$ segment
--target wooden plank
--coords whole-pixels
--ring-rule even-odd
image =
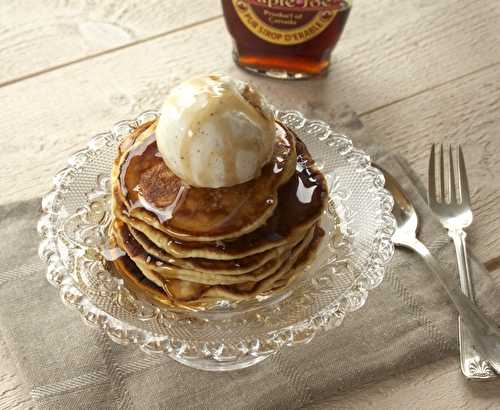
[[[371,132],[387,147],[402,154],[412,165],[423,181],[427,181],[427,167],[431,143],[442,142],[446,144],[461,144],[463,148],[468,170],[474,210],[474,224],[468,229],[469,240],[482,260],[487,261],[500,255],[500,186],[500,115],[500,64],[459,80],[453,81],[404,101],[362,116],[367,132]]]
[[[170,86],[191,75],[217,70],[225,71],[240,77],[250,78],[234,67],[230,54],[231,44],[221,19],[200,26],[47,73],[0,89],[0,106],[4,109],[0,121],[0,129],[7,130],[1,136],[4,165],[0,171],[0,183],[6,187],[0,203],[36,196],[48,189],[51,176],[64,165],[68,155],[83,145],[90,135],[107,129],[116,121],[133,116],[145,109],[158,107]],[[388,1],[388,5],[403,3],[396,19],[389,13],[379,14],[384,30],[375,30],[374,23],[360,11],[358,22],[354,13],[352,26],[358,26],[358,31],[353,30],[350,38],[346,35],[345,47],[339,49],[334,70],[329,77],[316,81],[288,83],[251,77],[278,106],[301,109],[311,116],[322,116],[327,119],[337,103],[347,102],[360,111],[366,112],[418,93],[449,79],[490,64],[493,58],[500,59],[499,55],[490,51],[497,46],[498,34],[494,35],[500,3],[493,4],[476,1],[464,3],[459,0],[449,0],[444,7],[443,2],[432,2],[426,7],[420,7],[416,18],[407,10],[414,7],[411,2]],[[482,21],[472,29],[461,24],[466,16],[473,22]],[[362,22],[375,32],[361,30]],[[448,52],[453,37],[453,53]],[[478,58],[470,58],[471,49]],[[430,61],[435,69],[429,71]],[[442,28],[438,34],[436,26]]]
[[[24,0],[0,2],[0,85],[82,59],[162,35],[221,15],[219,2],[212,0],[191,0],[187,3],[183,0],[165,0],[92,1],[76,0],[70,1],[48,0],[42,1]]]
[[[419,93],[438,85],[500,61],[500,54],[493,51],[500,40],[500,32],[497,28],[500,20],[500,2],[490,2],[483,0],[468,2],[451,0],[441,2],[393,0],[395,1],[373,2],[379,9],[363,11],[368,2],[355,2],[352,19],[347,26],[346,32],[334,56],[332,78],[325,86],[324,91],[314,99],[327,102],[333,99],[342,99],[347,102],[359,113],[365,113]]]
[[[69,2],[50,0],[43,2],[34,2],[30,0],[19,0],[15,2],[5,2],[0,5],[0,55],[3,63],[0,67],[0,86],[13,82],[97,55],[162,36],[190,25],[222,16],[220,3],[213,0],[191,0],[188,5],[182,0],[176,0],[166,3],[160,0],[130,0],[118,3],[110,0],[95,2],[76,0]],[[391,9],[393,1],[385,1],[386,5],[382,7],[365,0],[360,8],[362,19],[384,9]]]

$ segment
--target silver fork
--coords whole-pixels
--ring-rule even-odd
[[[469,187],[465,164],[462,149],[458,145],[458,179],[455,178],[455,168],[452,147],[449,148],[449,164],[446,178],[443,144],[441,146],[439,164],[439,176],[440,184],[439,193],[436,188],[435,144],[431,149],[431,153],[429,162],[428,199],[429,206],[438,217],[441,223],[448,231],[449,236],[453,239],[455,247],[458,265],[461,291],[475,303],[474,291],[469,268],[469,262],[466,244],[466,233],[464,229],[472,224],[473,217],[471,206]],[[459,338],[461,367],[463,375],[470,379],[492,379],[498,377],[486,358],[481,356],[474,347],[469,330],[459,316]]]

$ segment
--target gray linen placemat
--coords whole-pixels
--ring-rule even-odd
[[[194,370],[183,366],[166,357],[148,356],[135,348],[116,345],[98,330],[86,326],[79,319],[79,314],[63,306],[55,290],[45,281],[45,267],[39,260],[37,254],[38,237],[35,228],[39,213],[39,200],[10,204],[0,208],[0,237],[4,240],[0,252],[0,329],[30,389],[33,399],[41,409],[286,409],[300,408],[360,385],[385,378],[457,352],[457,319],[444,293],[419,258],[408,252],[398,251],[382,285],[371,293],[364,308],[348,316],[341,327],[326,333],[304,346],[289,348],[256,366],[235,372],[215,374]],[[378,162],[394,175],[408,192],[423,218],[421,237],[452,273],[456,271],[455,257],[449,239],[432,217],[408,172],[409,168],[393,155],[384,155],[383,150],[360,132],[362,126],[353,113],[345,112],[342,117],[344,129],[350,129],[360,145],[368,148]],[[498,293],[489,274],[473,260],[477,291],[481,305],[498,320]]]

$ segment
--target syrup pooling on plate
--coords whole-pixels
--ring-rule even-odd
[[[289,177],[293,172],[293,165],[295,161],[295,143],[288,140],[292,138],[281,125],[276,124],[276,139],[273,159],[263,167],[261,174],[257,179],[241,184],[216,189],[191,187],[186,184],[167,167],[159,153],[154,132],[135,145],[126,153],[120,167],[120,188],[128,209],[133,216],[133,211],[140,209],[150,213],[168,233],[183,240],[197,240],[190,237],[206,237],[205,242],[211,237],[237,237],[249,231],[259,218],[270,216],[276,205],[276,191]]]

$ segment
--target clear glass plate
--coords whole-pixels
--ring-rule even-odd
[[[120,344],[135,344],[148,353],[164,353],[184,364],[204,370],[229,370],[247,367],[263,360],[283,347],[310,342],[319,331],[339,326],[347,314],[363,307],[370,290],[378,286],[383,279],[385,270],[394,253],[392,238],[395,224],[391,212],[394,200],[384,188],[384,179],[380,172],[371,166],[369,157],[363,152],[354,148],[349,138],[334,131],[324,122],[307,120],[297,111],[276,111],[276,116],[303,140],[327,178],[330,192],[329,205],[322,220],[326,234],[315,259],[296,283],[282,293],[243,304],[221,303],[209,312],[187,313],[158,307],[136,297],[126,289],[122,280],[112,275],[106,268],[102,254],[106,249],[106,233],[110,220],[110,173],[118,143],[136,127],[157,117],[157,111],[147,111],[132,121],[121,121],[108,132],[92,137],[87,147],[69,158],[68,166],[54,177],[54,189],[44,197],[42,205],[44,213],[39,222],[38,229],[42,239],[39,250],[41,258],[48,264],[47,279],[59,290],[61,298],[66,304],[79,310],[85,322],[103,329],[111,339]]]

